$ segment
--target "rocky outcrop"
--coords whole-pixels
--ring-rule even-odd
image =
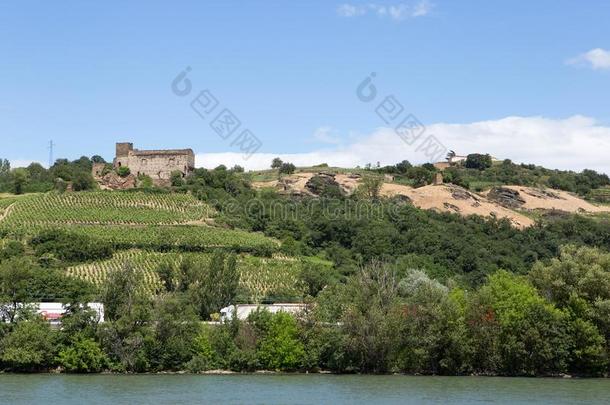
[[[137,179],[135,175],[131,174],[125,177],[120,176],[115,172],[113,171],[108,173],[99,179],[97,180],[102,188],[110,189],[115,190],[122,190],[136,188]]]
[[[488,199],[497,203],[502,206],[507,208],[514,209],[522,207],[526,202],[520,195],[519,191],[507,188],[501,187],[496,187],[491,189],[487,195]]]
[[[477,202],[481,199],[480,198],[474,194],[461,187],[453,185],[447,185],[451,192],[452,197],[457,200],[472,200],[476,202]]]
[[[345,193],[341,186],[335,179],[335,175],[330,173],[321,172],[313,176],[307,181],[305,185],[305,189],[311,193],[318,196],[323,195],[328,195],[335,196],[344,195]]]

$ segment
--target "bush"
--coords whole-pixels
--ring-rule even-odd
[[[271,167],[273,169],[277,169],[281,167],[283,163],[283,161],[278,157],[277,157],[272,160]]]
[[[175,187],[180,187],[184,185],[183,173],[179,171],[172,171],[170,177],[170,181],[172,186]]]
[[[90,190],[95,188],[96,183],[91,174],[84,172],[77,172],[74,176],[72,182],[72,186],[74,191],[81,191]]]
[[[85,261],[106,259],[111,257],[113,253],[113,249],[110,243],[94,239],[85,235],[71,233],[61,230],[45,230],[35,237],[31,239],[30,243],[34,248],[37,256],[42,257],[50,253],[59,259],[68,262],[81,262]]]
[[[138,181],[138,187],[148,189],[153,187],[153,181],[151,177],[150,176],[141,174],[142,175],[139,175],[137,179]]]
[[[108,359],[97,342],[89,338],[79,338],[71,345],[64,348],[59,352],[58,359],[59,364],[68,372],[85,373],[96,373],[102,371],[108,364]]]
[[[469,154],[466,159],[464,164],[466,168],[482,170],[492,167],[492,157],[488,154]]]
[[[299,333],[296,321],[291,315],[283,312],[280,312],[272,316],[268,332],[261,342],[257,352],[259,358],[262,366],[271,370],[278,370],[287,371],[297,369],[301,367],[305,356],[304,346],[299,340]]]
[[[296,168],[296,167],[294,164],[290,163],[282,163],[280,167],[279,168],[279,173],[282,174],[292,174],[295,172]]]
[[[117,169],[117,174],[121,177],[126,177],[130,175],[131,173],[130,168],[126,166],[122,166]]]
[[[47,323],[41,320],[36,320],[32,321],[25,321],[18,323],[14,330],[5,337],[0,343],[0,359],[7,368],[13,371],[39,371],[48,369],[54,366],[54,361],[56,350],[56,334],[52,331]]]

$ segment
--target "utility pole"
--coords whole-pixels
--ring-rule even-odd
[[[55,145],[53,141],[54,140],[50,140],[48,150],[49,148],[49,168],[53,165],[54,161],[53,160],[53,149]]]

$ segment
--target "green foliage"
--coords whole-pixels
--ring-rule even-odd
[[[77,172],[72,179],[72,185],[73,191],[82,191],[91,190],[96,187],[96,183],[91,174],[86,172]]]
[[[108,361],[107,357],[97,342],[90,338],[78,337],[72,344],[66,347],[62,348],[59,352],[57,360],[60,366],[64,368],[67,372],[78,373],[97,373],[101,371],[108,365]]]
[[[582,196],[588,196],[593,191],[602,189],[610,184],[610,179],[606,174],[598,173],[593,170],[586,169],[579,173],[568,171],[552,170],[533,165],[524,164],[518,165],[507,159],[500,163],[487,166],[481,170],[481,164],[475,164],[476,168],[470,168],[466,164],[462,166],[454,166],[445,170],[446,180],[463,186],[468,184],[472,186],[478,184],[488,187],[495,185],[517,185],[550,187],[580,194]],[[452,180],[456,175],[460,177],[459,184]]]
[[[469,154],[466,159],[464,163],[464,167],[471,169],[484,170],[492,166],[492,157],[488,154]]]
[[[166,295],[155,302],[154,342],[149,349],[148,357],[152,368],[158,370],[178,370],[183,368],[185,364],[191,360],[195,343],[199,330],[199,320],[193,307],[179,295]]]
[[[268,328],[265,335],[261,340],[258,346],[257,353],[263,367],[272,370],[280,370],[285,371],[294,370],[300,368],[305,355],[303,344],[298,340],[299,332],[295,319],[290,315],[283,312],[279,312],[271,317]]]
[[[17,168],[12,172],[13,182],[13,193],[18,195],[24,193],[25,187],[29,179],[29,174],[26,169],[21,168]]]
[[[92,160],[86,157],[82,157],[72,162],[65,159],[58,159],[51,168],[47,169],[37,163],[33,163],[25,168],[18,168],[11,171],[8,161],[4,161],[0,160],[0,192],[12,192],[18,194],[27,193],[46,192],[55,188],[59,191],[65,191],[68,182],[72,182],[74,191],[93,189],[96,185],[91,175],[92,164]],[[94,156],[96,160],[104,160],[98,156]]]
[[[119,166],[116,171],[119,176],[124,178],[130,175],[131,173],[130,168],[126,166]]]
[[[138,181],[137,186],[140,188],[148,189],[152,188],[154,184],[152,179],[149,175],[139,174],[137,178]]]
[[[282,166],[283,162],[279,157],[277,157],[272,160],[271,167],[273,169],[278,169]]]
[[[39,320],[21,322],[16,325],[13,330],[0,341],[0,362],[8,369],[14,371],[42,371],[50,368],[54,366],[54,361],[57,348],[56,339],[56,333],[52,331],[47,323]]]
[[[548,373],[561,373],[566,371],[569,352],[570,339],[566,327],[566,315],[544,300],[526,279],[503,272],[499,272],[489,277],[489,282],[479,292],[480,298],[479,305],[492,309],[490,313],[499,328],[495,353],[489,348],[478,346],[479,350],[487,350],[487,356],[496,355],[500,358],[500,370],[511,375],[538,375]]]
[[[30,244],[35,250],[36,255],[41,257],[47,254],[52,254],[59,259],[68,262],[81,262],[105,259],[111,257],[113,253],[113,248],[109,243],[94,239],[82,234],[71,233],[60,230],[48,230],[42,232],[30,240]]]
[[[184,180],[182,172],[178,171],[172,171],[170,176],[170,180],[172,187],[180,187],[184,185]]]
[[[295,172],[296,168],[294,164],[285,162],[281,164],[279,168],[279,173],[282,174],[292,174]]]
[[[193,263],[183,262],[180,270],[183,279],[179,281],[179,286],[184,285],[183,289],[187,291],[191,301],[193,302],[200,316],[204,319],[208,319],[211,313],[219,312],[221,308],[232,303],[237,294],[237,289],[239,282],[239,273],[237,270],[237,264],[235,256],[227,256],[221,252],[215,252],[212,257],[207,268],[200,267]]]
[[[363,177],[357,191],[365,198],[373,199],[374,200],[378,200],[383,182],[383,178],[379,176],[368,175]]]

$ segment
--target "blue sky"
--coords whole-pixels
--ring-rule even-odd
[[[610,85],[610,3],[606,1],[348,1],[134,1],[130,2],[34,1],[0,2],[0,156],[13,162],[48,161],[47,142],[54,139],[56,158],[100,154],[111,160],[115,141],[132,140],[140,149],[193,147],[202,166],[237,163],[253,168],[265,165],[270,156],[279,154],[298,163],[362,164],[368,162],[393,163],[404,157],[416,162],[428,159],[394,134],[374,111],[378,101],[391,94],[446,147],[464,153],[483,151],[520,161],[531,161],[556,167],[580,169],[586,166],[610,172],[602,152],[610,147],[610,110],[607,105]],[[262,143],[258,153],[246,161],[232,142],[221,137],[189,105],[196,93],[208,88],[224,108],[229,108]],[[381,99],[365,104],[356,97],[356,88],[372,71]],[[193,93],[181,98],[171,92],[171,82],[188,65]]]

